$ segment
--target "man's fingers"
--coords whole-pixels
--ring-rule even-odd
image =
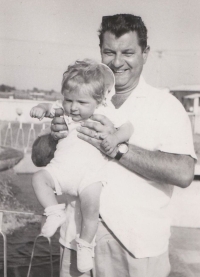
[[[52,121],[52,124],[56,125],[57,124],[65,124],[66,125],[65,121],[63,117],[54,117]]]
[[[78,127],[77,130],[78,132],[83,134],[84,135],[89,136],[91,138],[100,138],[98,132],[95,130],[90,129],[85,127]]]
[[[67,137],[67,134],[69,133],[65,132],[53,132],[52,130],[51,135],[55,141],[56,140],[57,140]]]
[[[95,121],[97,121],[103,125],[109,126],[113,126],[113,124],[106,116],[98,114],[93,114],[95,115],[92,115],[91,119]]]
[[[56,108],[55,111],[55,117],[58,117],[64,115],[64,112],[62,108]]]
[[[86,121],[82,123],[81,124],[82,127],[85,127],[100,133],[110,133],[112,134],[115,130],[113,123],[106,117],[102,115],[96,115],[96,114],[92,116],[91,119],[96,121]],[[80,129],[80,132],[82,132],[82,129]]]
[[[51,130],[54,132],[67,131],[68,129],[66,124],[55,124],[57,125],[51,124]]]
[[[54,117],[52,121],[51,128],[52,131],[54,132],[67,131],[68,129],[68,128],[63,117]]]
[[[98,149],[103,153],[107,155],[112,158],[114,158],[116,156],[117,152],[117,148],[112,151],[106,152],[104,148],[101,144],[102,141],[101,140],[90,137],[81,133],[78,133],[77,137],[89,143]]]
[[[81,122],[81,126],[84,128],[85,127],[95,131],[96,132],[103,132],[105,127],[100,123],[96,122],[86,121],[82,123]],[[82,129],[80,129],[80,132],[82,132]]]
[[[79,138],[89,143],[99,149],[100,149],[101,140],[100,142],[99,140],[88,136],[81,133],[78,133],[77,137],[78,135],[78,139]]]

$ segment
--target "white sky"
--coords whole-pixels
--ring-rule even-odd
[[[0,0],[0,82],[21,89],[29,89],[36,87],[43,89],[54,89],[59,91],[63,71],[66,69],[68,64],[79,58],[93,58],[100,61],[99,43],[97,32],[103,15],[109,15],[117,13],[132,13],[136,15],[140,15],[147,26],[149,39],[148,43],[151,47],[151,54],[144,70],[144,76],[149,83],[156,86],[165,86],[169,87],[184,84],[200,84],[200,0],[101,0],[97,1],[93,0]],[[156,51],[164,51],[161,59]]]

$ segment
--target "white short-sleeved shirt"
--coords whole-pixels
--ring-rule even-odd
[[[102,173],[108,185],[103,188],[101,196],[100,214],[107,225],[121,242],[136,258],[140,258],[156,256],[163,253],[167,250],[170,236],[170,219],[167,213],[167,209],[173,190],[173,186],[169,184],[156,182],[146,179],[141,176],[130,171],[115,161],[112,160],[103,168]],[[189,119],[181,103],[170,94],[161,90],[152,87],[145,83],[144,79],[140,77],[140,82],[129,97],[119,109],[133,125],[134,131],[129,143],[151,151],[158,150],[169,153],[189,155],[196,159],[193,144],[191,128]],[[75,225],[73,218],[79,213],[80,202],[75,198],[69,198],[67,210],[68,216],[68,221],[61,228],[61,234],[60,243],[67,247],[73,248],[74,235]]]

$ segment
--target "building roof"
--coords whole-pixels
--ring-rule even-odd
[[[200,92],[200,85],[181,85],[174,87],[170,88],[170,91],[196,91]]]
[[[194,93],[196,94],[192,94],[190,95],[184,96],[184,98],[189,99],[191,99],[200,98],[200,93]]]

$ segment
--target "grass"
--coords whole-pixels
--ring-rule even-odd
[[[11,211],[13,212],[4,212],[3,221],[3,231],[8,234],[13,232],[18,228],[26,226],[27,222],[38,222],[42,216],[35,216],[34,213],[35,212],[32,206],[29,197],[30,195],[35,206],[36,204],[36,199],[34,193],[30,191],[31,185],[29,188],[29,192],[26,196],[22,194],[21,188],[20,187],[21,181],[18,177],[13,170],[8,170],[0,173],[0,210]],[[22,214],[16,213],[14,212],[22,212]]]

